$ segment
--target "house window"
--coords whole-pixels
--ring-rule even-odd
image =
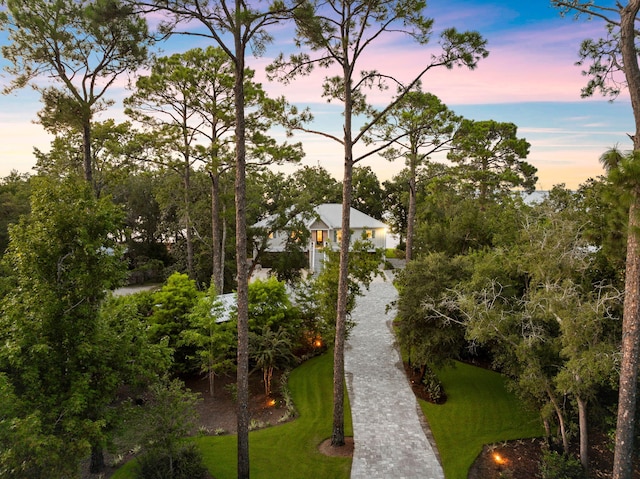
[[[366,230],[366,238],[369,239],[375,239],[375,230]]]
[[[342,237],[342,233],[341,230],[334,230],[334,242],[341,242]]]
[[[274,239],[274,237],[275,237],[273,232],[271,232],[268,234],[268,238],[270,239]]]

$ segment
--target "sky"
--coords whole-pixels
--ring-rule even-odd
[[[363,57],[362,69],[373,68],[410,80],[437,49],[439,32],[445,28],[454,27],[460,30],[477,30],[486,40],[490,54],[473,71],[463,68],[432,70],[423,79],[423,90],[436,94],[453,112],[473,120],[493,120],[517,124],[519,137],[524,138],[532,145],[527,161],[538,169],[538,190],[547,190],[560,183],[572,189],[603,172],[598,160],[606,150],[616,146],[624,150],[632,148],[628,134],[634,131],[631,107],[626,92],[613,102],[600,96],[581,100],[580,93],[587,80],[577,62],[580,43],[587,38],[599,38],[605,30],[599,21],[575,20],[570,16],[563,18],[548,0],[508,1],[473,0],[430,0],[424,13],[435,20],[433,38],[428,46],[418,46],[395,37],[386,39]],[[0,97],[0,179],[12,171],[31,172],[35,163],[33,147],[47,151],[51,138],[34,120],[41,107],[37,93],[26,88]],[[316,118],[316,126],[340,136],[342,122],[339,105],[327,104],[320,96],[321,74],[315,74],[286,86],[266,79],[263,68],[280,52],[292,50],[292,34],[283,27],[273,30],[274,41],[262,57],[247,60],[266,90],[272,96],[285,95],[290,103],[310,107]],[[288,141],[302,141],[306,155],[302,164],[323,166],[338,179],[342,179],[343,153],[339,144],[318,136],[298,134]],[[403,168],[402,162],[391,163],[377,156],[358,163],[373,168],[381,181],[389,179]],[[125,120],[120,101],[130,94],[123,77],[108,94],[117,103],[99,119],[111,117],[119,121]],[[207,46],[206,40],[190,39],[174,38],[161,47],[166,54]],[[369,98],[375,105],[383,105],[389,94],[372,94]],[[0,78],[0,88],[7,85],[10,78],[4,72]],[[8,40],[0,33],[0,45]],[[0,57],[0,67],[7,62]],[[273,134],[284,138],[282,131]]]

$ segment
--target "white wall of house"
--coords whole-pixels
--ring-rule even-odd
[[[324,258],[322,248],[329,248],[335,250],[339,249],[342,237],[341,228],[335,227],[340,223],[336,208],[328,217],[332,227],[319,218],[315,220],[309,225],[310,237],[304,251],[308,253],[310,271],[318,270]],[[373,245],[372,251],[376,249],[386,249],[387,229],[382,222],[378,221],[352,209],[359,217],[360,225],[371,223],[371,227],[365,226],[352,228],[350,241],[351,245],[364,235]],[[271,252],[280,252],[284,251],[290,232],[275,232],[269,239],[266,251]],[[338,207],[341,205],[324,205],[331,207]]]

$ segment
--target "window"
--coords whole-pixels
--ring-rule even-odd
[[[375,239],[375,230],[366,230],[366,238],[369,239]]]
[[[342,237],[342,233],[341,230],[334,230],[334,241],[337,242],[341,242]]]

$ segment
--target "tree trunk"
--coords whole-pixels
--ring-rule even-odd
[[[223,266],[221,262],[222,257],[221,253],[222,245],[220,227],[220,189],[219,185],[220,177],[217,173],[208,172],[211,180],[212,212],[211,216],[212,222],[212,255],[213,257],[212,278],[215,288],[217,294],[223,294]]]
[[[189,156],[185,153],[184,164],[184,203],[185,210],[184,215],[185,235],[187,250],[187,269],[189,277],[192,279],[194,278],[194,272],[193,259],[194,255],[193,250],[193,238],[190,215],[190,163]]]
[[[640,226],[638,215],[640,211],[640,193],[635,190],[633,202],[629,210],[629,218],[625,280],[625,293],[622,331],[622,358],[620,371],[618,409],[615,443],[613,479],[632,479],[632,464],[634,445],[635,414],[637,395],[637,383],[640,330],[639,324],[640,316],[640,248],[637,231]]]
[[[90,119],[85,119],[82,126],[83,132],[83,161],[84,177],[86,181],[94,187],[93,182],[93,169],[91,147],[91,124]]]
[[[246,223],[246,158],[244,96],[244,62],[245,56],[241,33],[242,21],[241,16],[244,10],[241,0],[235,0],[236,13],[234,29],[235,53],[234,61],[235,71],[234,96],[236,123],[235,127],[236,141],[236,168],[235,191],[236,221],[236,253],[237,275],[237,325],[238,339],[237,362],[237,413],[238,479],[248,479],[250,475],[249,450],[249,410],[248,406],[249,394],[248,380],[249,348],[247,250]]]
[[[588,437],[587,414],[587,402],[582,398],[578,396],[576,399],[577,401],[579,418],[580,450],[580,460],[584,470],[588,475]]]
[[[220,283],[221,291],[224,291],[225,281],[225,274],[226,248],[227,230],[226,209],[223,205],[222,214],[223,214],[222,221],[221,251],[220,263],[221,267],[220,278]]]
[[[105,468],[105,461],[104,457],[103,448],[99,445],[92,445],[91,451],[90,466],[90,473],[95,474],[101,473]]]
[[[557,417],[560,430],[563,447],[564,454],[569,454],[569,443],[567,435],[564,417],[556,399],[552,392],[548,387],[547,393],[554,408]]]
[[[344,91],[344,166],[341,235],[338,292],[338,297],[336,311],[336,326],[334,346],[333,391],[333,426],[331,442],[331,446],[341,446],[345,445],[344,426],[344,350],[346,335],[346,319],[347,314],[350,234],[350,210],[352,191],[353,165],[352,119],[352,97],[351,72],[349,62],[345,61],[343,65]],[[344,59],[348,58],[348,53],[344,52]]]
[[[344,351],[346,335],[346,324],[348,293],[348,270],[350,235],[350,213],[351,185],[353,165],[352,158],[348,156],[345,160],[345,169],[343,183],[343,192],[340,255],[336,325],[334,349],[333,390],[333,428],[331,442],[332,446],[341,446],[345,445],[344,426]]]
[[[547,443],[549,443],[549,439],[551,436],[551,429],[549,421],[547,418],[543,418],[543,424],[545,431],[545,436],[547,439]]]
[[[625,280],[625,290],[622,332],[622,359],[620,373],[618,408],[613,471],[612,479],[632,479],[632,472],[637,391],[637,381],[640,339],[640,247],[638,239],[638,229],[640,225],[640,187],[635,186],[632,193],[633,197],[629,210]],[[640,0],[630,0],[625,8],[621,9],[620,41],[625,75],[629,89],[636,130],[633,139],[634,154],[640,152],[640,72],[635,43],[635,22],[640,6]]]
[[[414,228],[416,212],[416,171],[414,162],[412,162],[411,169],[411,175],[409,181],[409,202],[407,218],[407,230],[406,239],[405,258],[406,262],[412,261],[413,255],[413,248]]]

